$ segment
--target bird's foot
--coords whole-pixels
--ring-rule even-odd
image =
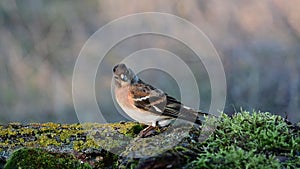
[[[153,126],[149,126],[147,127],[141,131],[138,135],[138,137],[144,138],[152,135],[156,133],[156,128],[158,128]]]
[[[141,131],[138,135],[138,137],[143,138],[156,135],[161,133],[165,131],[166,129],[167,131],[168,126],[162,127],[155,126],[157,127],[151,126],[149,126],[147,127]]]

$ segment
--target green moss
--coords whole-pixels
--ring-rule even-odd
[[[41,149],[34,149],[24,148],[14,152],[13,154],[7,162],[4,168],[7,169],[17,169],[26,168],[31,169],[29,168],[36,169],[34,168],[44,169],[48,168],[57,169],[67,169],[71,168],[78,169],[90,169],[92,168],[88,164],[84,164],[75,159],[74,157],[70,155],[49,153]]]
[[[298,146],[299,141],[299,131],[293,133],[290,125],[288,125],[282,117],[274,115],[267,113],[253,112],[251,115],[248,111],[234,115],[231,119],[225,115],[223,115],[222,121],[219,125],[219,129],[215,133],[213,140],[211,144],[216,144],[223,147],[229,146],[233,144],[237,146],[242,147],[246,150],[255,150],[259,152],[288,152],[288,153],[292,150],[300,151],[300,146]]]
[[[274,156],[270,157],[266,157],[266,155],[262,154],[256,154],[252,151],[246,151],[242,149],[232,146],[227,149],[219,149],[221,150],[215,153],[211,153],[207,152],[198,157],[197,160],[193,161],[189,168],[197,169],[204,168],[220,168],[224,169],[229,168],[227,169],[236,168],[244,169],[261,168],[271,168],[269,169],[281,168],[280,165],[279,161],[276,160]]]
[[[198,159],[193,162],[192,161],[193,167],[198,166],[198,168],[208,167],[217,168],[230,168],[239,166],[243,166],[240,168],[295,168],[295,166],[300,167],[299,152],[300,154],[300,129],[296,130],[294,126],[288,123],[282,117],[266,113],[255,112],[251,113],[243,111],[229,118],[227,115],[223,114],[218,123],[218,128],[210,138],[201,144],[204,153],[200,153]]]

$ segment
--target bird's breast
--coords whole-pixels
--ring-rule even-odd
[[[125,86],[127,87],[117,88],[115,91],[115,93],[116,99],[121,108],[123,109],[123,107],[131,108],[135,108],[132,106],[134,106],[133,101],[134,100],[130,99],[130,95],[129,86]]]
[[[159,120],[161,118],[157,115],[143,110],[136,108],[132,99],[131,98],[130,89],[129,87],[125,87],[121,89],[123,90],[117,89],[116,88],[115,93],[116,99],[119,105],[128,116],[137,121],[151,126],[152,122]]]

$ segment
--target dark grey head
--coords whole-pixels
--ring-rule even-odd
[[[131,84],[133,82],[137,81],[137,78],[134,73],[131,69],[127,68],[125,64],[118,64],[114,66],[113,71],[113,75],[114,81],[116,86],[119,87],[125,86]]]

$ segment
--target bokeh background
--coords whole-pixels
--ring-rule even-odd
[[[140,12],[159,12],[170,13],[186,19],[202,30],[211,40],[220,56],[224,66],[227,82],[227,97],[225,112],[231,113],[240,109],[269,111],[283,116],[294,122],[299,122],[300,118],[300,16],[299,11],[300,1],[295,0],[283,1],[278,0],[226,1],[211,0],[159,1],[122,0],[118,1],[103,0],[99,1],[72,1],[48,0],[33,1],[1,0],[0,5],[0,123],[16,122],[17,121],[25,123],[50,121],[64,123],[73,123],[78,122],[72,100],[72,75],[75,63],[81,49],[90,36],[101,27],[113,20],[123,16]],[[167,38],[147,35],[131,38],[119,44],[107,54],[99,69],[102,74],[97,75],[96,86],[105,86],[110,94],[111,76],[111,67],[129,54],[137,50],[150,47],[163,48],[183,57],[188,63],[192,53],[176,41]],[[152,70],[144,72],[140,75],[171,93],[177,97],[178,87],[167,74]],[[124,120],[122,116],[117,114],[111,97],[95,90],[102,113],[107,114],[109,122]],[[198,72],[197,81],[202,84],[200,109],[205,110],[209,107],[210,91],[210,83],[204,68],[202,72]],[[191,68],[194,62],[190,61]]]

